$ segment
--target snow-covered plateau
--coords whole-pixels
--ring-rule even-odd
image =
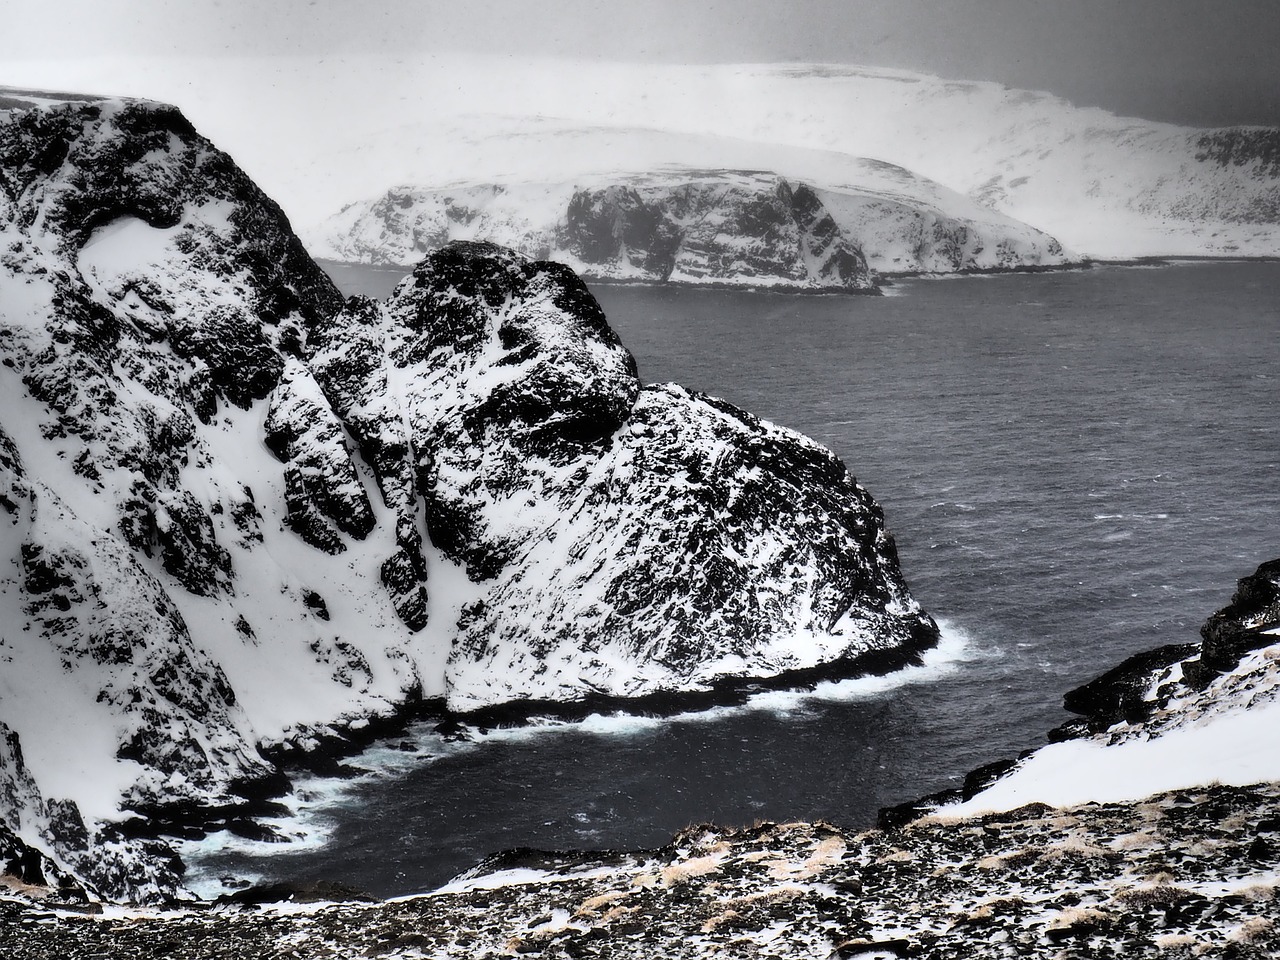
[[[872,160],[850,165],[858,186],[818,187],[775,174],[725,170],[586,177],[575,182],[464,185],[451,188],[393,188],[376,200],[350,205],[313,231],[309,249],[318,256],[336,261],[405,265],[456,239],[495,241],[532,256],[564,262],[589,279],[815,290],[875,291],[877,274],[945,273],[1061,266],[1077,262],[1054,239],[903,169]]]
[[[356,55],[297,58],[78,59],[8,64],[8,75],[32,86],[52,83],[181,100],[303,229],[306,241],[320,240],[310,229],[344,206],[406,183],[431,190],[460,184],[575,183],[590,177],[685,171],[775,171],[790,181],[858,192],[869,158],[908,171],[919,184],[931,183],[1055,238],[1073,255],[1103,259],[1193,256],[1280,256],[1280,131],[1265,127],[1189,128],[1079,107],[1051,94],[883,68],[835,64],[641,64],[529,59],[472,53],[398,60]]]
[[[1168,647],[1132,659],[1067,696],[1067,705],[1081,715],[1001,780],[993,767],[975,773],[965,787],[966,804],[939,805],[946,797],[886,813],[882,828],[856,834],[821,823],[762,823],[741,829],[691,826],[660,849],[622,853],[514,851],[494,856],[435,892],[383,902],[360,902],[333,890],[296,891],[287,902],[261,902],[254,894],[216,910],[167,912],[109,907],[93,917],[16,897],[0,901],[0,923],[15,931],[13,960],[131,955],[181,958],[287,956],[314,957],[652,957],[997,958],[1212,958],[1258,960],[1280,956],[1280,780],[1274,709],[1280,682],[1280,559],[1241,580],[1232,604],[1205,623],[1202,643]],[[1081,743],[1092,758],[1083,764],[1062,753]],[[286,892],[260,891],[265,900]]]
[[[885,671],[917,661],[938,630],[909,594],[879,507],[832,453],[797,434],[675,385],[641,386],[634,361],[572,269],[480,243],[453,243],[423,260],[385,302],[343,298],[302,247],[281,210],[174,108],[152,102],[8,91],[0,99],[0,854],[30,879],[71,883],[96,900],[155,901],[183,895],[179,865],[156,835],[226,825],[245,831],[287,784],[282,762],[321,762],[430,703],[458,712],[624,697],[714,696],[735,684]]]
[[[860,246],[874,271],[943,271],[1093,259],[1122,260],[1146,257],[1274,257],[1280,255],[1280,131],[1265,127],[1189,128],[1081,108],[1050,94],[882,69],[827,65],[632,66],[630,64],[450,64],[448,81],[469,92],[464,104],[437,102],[423,91],[366,120],[366,130],[314,157],[298,175],[313,186],[312,198],[353,205],[314,229],[306,216],[304,238],[319,257],[409,263],[416,245],[444,232],[492,231],[494,239],[556,245],[555,230],[565,230],[572,185],[588,191],[704,182],[707,191],[735,171],[774,171],[760,176],[829,192],[827,209],[851,245]],[[961,229],[984,254],[957,257],[947,244],[929,250],[931,232]],[[437,69],[421,66],[417,90],[429,89]],[[380,182],[395,189],[368,200],[369,185]],[[485,199],[495,185],[507,196]]]

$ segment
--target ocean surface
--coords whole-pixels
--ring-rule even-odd
[[[279,824],[293,842],[263,845],[215,836],[185,851],[198,889],[217,894],[222,876],[346,883],[383,896],[438,886],[488,854],[507,848],[631,848],[661,845],[690,823],[748,824],[760,819],[820,819],[855,828],[871,825],[879,808],[956,784],[975,766],[1037,746],[1062,720],[1061,695],[1139,650],[1196,639],[1200,623],[1230,598],[1236,579],[1280,552],[1280,263],[1186,263],[1173,266],[903,281],[884,298],[788,295],[601,285],[594,290],[648,382],[675,380],[810,435],[834,449],[883,506],[914,594],[944,625],[944,642],[925,667],[887,678],[764,696],[750,704],[662,720],[616,716],[513,730],[475,731],[463,741],[445,741],[424,725],[353,760],[372,773],[351,781],[313,779],[300,785],[297,815]],[[367,268],[332,269],[345,291],[384,294],[399,275]]]

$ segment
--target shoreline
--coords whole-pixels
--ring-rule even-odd
[[[417,724],[433,724],[433,731],[445,739],[463,738],[470,729],[483,734],[492,730],[530,728],[538,721],[568,724],[583,721],[594,715],[619,715],[656,719],[746,705],[756,694],[784,691],[813,691],[819,684],[883,677],[924,665],[924,655],[938,647],[942,635],[935,623],[931,632],[922,624],[906,643],[892,649],[869,650],[820,664],[767,676],[719,677],[700,688],[658,691],[632,698],[593,692],[571,701],[525,699],[460,711],[447,708],[442,697],[409,696],[390,714],[329,723],[321,730],[308,730],[280,743],[259,746],[259,752],[275,768],[273,776],[241,786],[242,804],[204,807],[188,803],[132,811],[138,819],[121,824],[127,836],[165,843],[201,839],[223,830],[244,839],[270,842],[280,839],[278,832],[260,821],[289,813],[281,798],[291,793],[300,774],[343,780],[360,776],[367,771],[349,762],[379,742],[401,739]],[[307,751],[297,745],[302,739],[316,744]]]
[[[1062,695],[1062,707],[1070,716],[1046,734],[1044,743],[1021,752],[1017,758],[999,759],[968,771],[961,786],[944,789],[880,809],[875,830],[882,833],[905,829],[936,814],[945,815],[945,806],[973,798],[1046,746],[1066,740],[1090,737],[1119,722],[1139,722],[1152,718],[1176,692],[1174,686],[1165,686],[1154,696],[1148,691],[1153,679],[1173,665],[1183,667],[1182,687],[1200,690],[1218,676],[1230,673],[1247,653],[1280,643],[1273,623],[1251,624],[1280,602],[1274,578],[1280,575],[1280,559],[1260,564],[1254,572],[1240,578],[1230,604],[1209,615],[1201,629],[1201,642],[1172,644],[1134,654]],[[462,733],[468,724],[482,729],[519,727],[536,717],[576,721],[611,708],[633,715],[670,718],[697,703],[697,709],[744,703],[751,693],[769,689],[796,689],[800,684],[785,682],[794,676],[784,674],[759,684],[748,681],[721,683],[735,692],[741,699],[709,702],[715,691],[660,694],[634,700],[599,697],[568,703],[523,701],[464,713],[442,713],[439,734]],[[272,883],[256,885],[200,903],[272,902],[264,897],[305,893],[305,884]],[[521,849],[491,853],[459,876],[483,875],[483,870],[522,855],[556,855],[587,862],[602,855],[601,851],[536,851]],[[883,653],[837,661],[832,667],[852,669],[861,663],[870,667],[856,676],[881,676],[897,670]],[[435,896],[441,888],[406,895],[410,897]],[[995,815],[969,815],[968,820],[982,820]],[[932,645],[915,652],[915,663]],[[813,677],[810,686],[832,677]],[[709,824],[708,829],[741,830]]]
[[[1078,260],[1057,264],[1022,264],[1008,267],[968,268],[946,272],[924,271],[884,271],[875,273],[876,285],[870,288],[816,287],[788,284],[771,284],[767,285],[714,281],[696,283],[581,275],[588,286],[632,287],[659,290],[685,290],[748,293],[762,295],[837,297],[845,296],[866,297],[886,296],[885,289],[907,280],[941,280],[1080,272],[1101,268],[1123,268],[1146,269],[1198,264],[1247,264],[1280,263],[1280,255],[1217,255],[1178,254],[1114,258],[1083,257]],[[333,271],[370,271],[400,277],[409,275],[416,265],[380,264],[334,260],[318,257],[314,261],[332,278]]]

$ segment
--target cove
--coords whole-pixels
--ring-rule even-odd
[[[1062,718],[1061,695],[1135,652],[1192,639],[1203,618],[1226,602],[1235,579],[1275,552],[1280,432],[1280,263],[1219,263],[901,282],[883,299],[601,285],[595,292],[647,381],[675,380],[810,435],[833,449],[883,506],[914,595],[945,625],[943,646],[922,671],[795,695],[769,694],[744,705],[659,720],[626,715],[487,732],[447,741],[424,726],[376,746],[353,762],[374,772],[355,781],[314,780],[300,786],[312,798],[283,829],[311,837],[293,844],[252,844],[214,837],[184,852],[203,891],[217,892],[220,876],[346,883],[384,896],[437,886],[486,855],[510,847],[605,848],[658,846],[690,822],[820,818],[850,827],[870,826],[878,808],[952,785],[974,766],[1035,746]],[[353,269],[334,274],[350,293],[372,291],[395,275]]]

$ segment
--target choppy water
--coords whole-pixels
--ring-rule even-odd
[[[853,682],[810,696],[775,695],[745,707],[662,721],[610,718],[555,730],[499,731],[464,744],[445,744],[424,731],[404,750],[381,747],[363,759],[382,773],[355,783],[311,785],[325,801],[309,807],[302,823],[320,832],[291,850],[208,842],[194,863],[205,879],[227,873],[342,881],[385,895],[437,885],[486,854],[508,847],[630,847],[660,844],[689,822],[749,823],[759,818],[820,818],[855,827],[871,823],[878,808],[945,787],[979,764],[1035,746],[1062,719],[1061,694],[1136,651],[1195,638],[1200,622],[1229,598],[1235,579],[1280,550],[1280,264],[1208,263],[1166,267],[906,282],[885,298],[820,297],[605,286],[595,291],[647,380],[673,380],[720,396],[832,446],[884,506],[914,593],[947,627],[947,643],[927,669],[886,682]],[[387,274],[349,270],[336,278],[352,292],[390,286]]]

